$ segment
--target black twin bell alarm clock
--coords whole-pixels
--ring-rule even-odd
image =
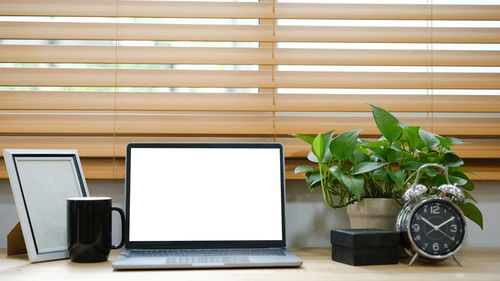
[[[417,171],[415,182],[408,188],[403,197],[405,204],[398,216],[396,225],[397,231],[403,232],[403,248],[412,258],[409,264],[410,266],[419,258],[427,262],[439,262],[451,256],[461,266],[460,262],[455,255],[461,247],[465,238],[466,228],[466,223],[465,218],[462,212],[454,202],[464,202],[466,199],[461,189],[455,185],[451,185],[447,171],[443,166],[436,164],[424,164]],[[421,170],[428,167],[433,167],[440,168],[446,176],[447,183],[440,186],[430,188],[439,191],[438,195],[424,196],[424,194],[428,189],[426,186],[418,183],[420,176]]]

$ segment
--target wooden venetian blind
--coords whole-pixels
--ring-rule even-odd
[[[276,141],[285,144],[288,178],[295,178],[291,170],[307,156],[308,147],[288,134],[314,134],[334,129],[338,132],[361,128],[365,137],[378,137],[367,103],[372,103],[391,111],[409,125],[419,125],[438,134],[463,138],[471,144],[456,147],[469,168],[480,173],[485,179],[500,179],[500,5],[461,5],[428,3],[406,4],[357,4],[327,3],[291,3],[269,0],[258,2],[216,2],[121,0],[0,0],[0,148],[43,148],[78,149],[87,178],[120,179],[124,176],[125,145],[130,142],[237,141]],[[5,167],[1,165],[0,177],[6,178]]]

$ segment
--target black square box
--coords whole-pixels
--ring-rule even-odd
[[[352,265],[369,265],[398,264],[398,252],[400,237],[399,233],[395,231],[390,231],[378,229],[343,229],[339,230],[331,230],[332,256],[332,260]]]

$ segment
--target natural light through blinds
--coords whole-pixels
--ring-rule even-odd
[[[391,111],[408,125],[416,125],[439,134],[463,138],[471,144],[456,147],[466,164],[487,179],[500,179],[500,0],[405,0],[221,1],[75,0],[0,0],[0,148],[78,148],[87,178],[123,179],[125,144],[134,141],[244,141],[276,141],[284,144],[287,160],[287,177],[293,178],[292,168],[306,157],[308,147],[288,134],[316,134],[334,129],[338,132],[363,128],[363,137],[376,138],[377,131],[369,113],[371,103]],[[0,177],[7,177],[2,164]]]

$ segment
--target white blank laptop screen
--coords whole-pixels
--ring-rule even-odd
[[[282,240],[282,234],[280,150],[276,148],[132,148],[130,168],[130,216],[129,241],[235,241],[258,240]]]

